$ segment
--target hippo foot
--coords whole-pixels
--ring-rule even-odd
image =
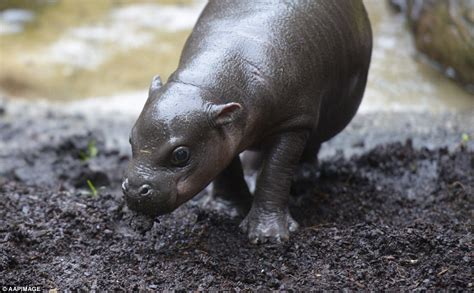
[[[207,195],[203,200],[202,207],[205,209],[212,210],[230,215],[232,217],[242,217],[246,215],[250,209],[251,201],[245,201],[229,199],[228,197],[223,197],[215,195]]]
[[[297,230],[299,226],[297,222],[292,218],[288,210],[284,211],[282,210],[269,212],[261,209],[252,208],[246,217],[239,226],[245,234],[246,232],[250,241],[253,244],[269,242],[275,242],[280,243],[289,240],[289,233]]]

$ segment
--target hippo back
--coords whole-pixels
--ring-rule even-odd
[[[228,98],[248,107],[250,116],[257,115],[262,123],[262,128],[270,128],[297,117],[301,127],[308,127],[313,129],[315,139],[322,141],[326,140],[344,128],[354,115],[361,100],[366,82],[372,45],[370,25],[361,0],[297,0],[293,1],[273,0],[266,1],[234,0],[211,0],[201,15],[184,48],[178,70],[170,77],[170,81],[177,81],[195,85],[208,90],[216,100],[213,102],[228,102]]]

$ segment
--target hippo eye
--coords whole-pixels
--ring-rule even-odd
[[[190,155],[190,153],[189,148],[183,146],[179,146],[173,151],[171,160],[173,164],[178,166],[182,166],[188,162]]]

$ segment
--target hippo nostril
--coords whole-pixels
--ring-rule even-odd
[[[129,182],[127,177],[122,183],[122,189],[124,192],[128,192],[129,186]]]
[[[142,196],[145,196],[151,193],[152,189],[150,185],[144,184],[146,185],[141,186],[139,190],[139,194]]]

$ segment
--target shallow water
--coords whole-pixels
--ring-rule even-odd
[[[0,52],[1,56],[0,87],[6,94],[30,98],[44,98],[50,100],[67,100],[110,95],[147,88],[149,82],[152,76],[159,73],[166,78],[176,67],[181,49],[203,6],[203,1],[118,1],[114,0],[96,1],[87,0],[83,1],[66,0],[46,5],[40,10],[35,9],[17,10],[34,12],[33,20],[17,23],[6,20],[5,14],[12,12],[6,9],[0,16],[0,26],[4,28],[8,24],[15,29],[4,30],[0,38]],[[22,32],[17,32],[20,25]]]
[[[152,75],[160,74],[165,80],[176,67],[182,46],[203,6],[204,1],[120,1],[114,0],[94,1],[86,0],[38,1],[10,1],[2,2],[3,7],[16,7],[16,11],[8,8],[0,13],[0,89],[6,96],[59,101],[74,101],[74,107],[85,111],[114,110],[135,114],[140,110],[146,97],[146,91]],[[382,0],[365,0],[374,31],[374,50],[368,86],[361,111],[366,112],[386,110],[392,111],[403,110],[427,111],[474,109],[474,97],[468,94],[454,82],[448,79],[416,53],[412,39],[401,16],[390,12]]]

